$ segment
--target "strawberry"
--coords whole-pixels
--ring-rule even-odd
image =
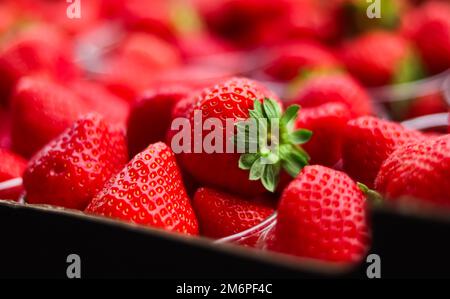
[[[293,79],[301,73],[301,71],[315,69],[333,69],[339,67],[339,63],[332,53],[325,47],[317,43],[309,41],[299,41],[295,42],[290,42],[273,48],[268,55],[269,62],[264,71],[272,78],[283,81],[289,81]]]
[[[69,88],[84,101],[87,106],[92,110],[103,115],[110,123],[119,124],[125,126],[128,118],[130,108],[128,103],[123,99],[115,95],[101,85],[92,81],[82,80],[75,80],[68,85]]]
[[[344,173],[321,166],[305,166],[298,176],[283,192],[278,208],[277,221],[273,233],[273,240],[267,244],[269,249],[297,256],[335,262],[355,262],[360,261],[368,248],[370,238],[366,212],[366,201],[365,196],[354,181]]]
[[[163,143],[155,143],[146,148],[143,152],[136,155],[120,173],[113,177],[100,193],[93,199],[84,212],[144,225],[160,228],[171,231],[193,235],[198,235],[198,223],[183,184],[179,170],[173,153],[168,146]]]
[[[0,108],[0,148],[10,148],[11,146],[11,116],[9,112]]]
[[[406,119],[418,117],[427,115],[432,114],[443,113],[448,111],[448,106],[445,102],[442,95],[438,93],[434,93],[436,94],[431,94],[419,97],[413,100],[413,101],[409,106],[407,110]]]
[[[399,124],[369,116],[364,116],[348,122],[345,135],[343,149],[343,163],[345,171],[354,179],[372,188],[377,174],[381,165],[392,153],[396,148],[410,142],[423,139],[425,137],[420,132],[407,129]]]
[[[409,12],[404,19],[403,30],[404,34],[414,42],[418,49],[421,56],[424,61],[428,71],[432,73],[436,73],[444,71],[450,68],[450,3],[443,1],[429,1],[423,5]]]
[[[312,139],[302,147],[311,155],[311,164],[318,164],[333,167],[342,158],[342,146],[346,125],[350,118],[350,113],[348,109],[344,104],[331,102],[316,107],[303,109],[296,120],[295,127],[307,129],[313,132]]]
[[[345,43],[340,50],[341,57],[347,69],[366,86],[378,86],[411,81],[419,78],[423,76],[420,61],[408,41],[400,35],[394,33],[381,31],[371,31]]]
[[[182,86],[167,86],[159,89],[147,90],[132,106],[127,128],[127,134],[130,156],[133,156],[145,149],[149,144],[165,140],[166,134],[170,127],[172,118],[171,117],[172,111],[176,103],[188,95],[189,89]]]
[[[2,182],[10,179],[22,177],[23,172],[24,173],[27,163],[23,158],[6,149],[0,149],[0,182]]]
[[[10,43],[0,52],[0,98],[3,104],[6,104],[18,80],[24,76],[44,72],[61,81],[71,80],[79,75],[79,69],[72,63],[72,58],[66,50],[59,47],[52,42],[47,41],[41,37],[25,38],[21,38]]]
[[[274,212],[273,203],[268,200],[247,200],[233,195],[207,188],[199,188],[194,196],[193,205],[194,209],[198,218],[200,229],[200,233],[204,236],[217,239],[232,235],[246,230],[260,223],[270,216]]]
[[[382,165],[376,179],[375,184],[376,190],[383,194],[389,200],[395,200],[403,198],[417,199],[427,203],[435,204],[446,207],[450,207],[450,135],[447,134],[439,137],[431,138],[417,142],[408,144],[397,149]]]
[[[24,184],[26,191],[26,202],[34,204],[49,204],[69,208],[83,210],[92,199],[101,189],[106,181],[120,170],[127,161],[127,154],[125,137],[122,131],[116,129],[105,122],[101,116],[90,114],[78,120],[68,129],[48,144],[39,152],[31,160],[24,175]]]
[[[257,82],[243,78],[231,78],[231,79],[205,89],[195,96],[194,103],[190,109],[186,109],[186,117],[189,127],[184,123],[176,134],[170,132],[172,148],[179,153],[179,160],[185,171],[191,175],[202,185],[218,187],[230,192],[245,195],[258,195],[268,190],[273,192],[277,188],[281,168],[287,171],[291,176],[295,176],[308,160],[307,154],[297,145],[304,143],[309,139],[311,132],[303,129],[292,133],[290,123],[296,117],[299,107],[295,106],[289,107],[282,117],[280,105],[275,95]],[[261,126],[262,121],[272,119],[279,122],[279,140],[270,151],[267,147],[267,134],[259,134],[258,140],[249,141],[245,132],[245,121],[253,122],[255,130],[257,122]],[[211,132],[202,129],[200,142],[194,128],[199,126],[199,116],[203,121],[200,125],[204,124],[210,121],[216,121],[212,129],[215,134],[214,143],[210,138],[210,144],[206,143]],[[242,145],[240,153],[232,142],[234,133],[236,133],[237,143]],[[230,123],[235,125],[239,133],[225,129]],[[250,152],[250,143],[254,145],[254,150]],[[189,136],[192,142],[185,141]]]
[[[300,105],[305,108],[314,107],[330,102],[337,102],[345,104],[351,112],[352,117],[354,117],[373,114],[373,110],[369,95],[362,86],[351,77],[345,74],[332,73],[330,74],[324,74],[314,75],[302,82],[300,87],[294,96],[292,102]]]
[[[22,79],[17,85],[13,96],[11,100],[12,109],[12,141],[14,150],[25,157],[29,157],[62,132],[71,125],[78,117],[90,111],[88,106],[78,97],[69,90],[62,86],[46,78],[34,77],[27,78]]]

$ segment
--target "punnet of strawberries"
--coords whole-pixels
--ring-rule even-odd
[[[9,0],[0,2],[0,199],[27,205],[44,205],[81,211],[87,215],[108,218],[185,235],[189,238],[201,236],[220,242],[233,242],[250,247],[333,263],[351,263],[361,261],[371,245],[370,213],[374,206],[417,205],[450,212],[450,138],[448,124],[450,85],[450,1],[383,0],[379,6],[366,0],[188,0],[93,0],[85,1]],[[252,134],[250,124],[256,124],[257,134]]]

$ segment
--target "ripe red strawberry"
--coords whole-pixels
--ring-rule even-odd
[[[311,159],[310,163],[323,165],[333,167],[342,157],[342,146],[345,133],[346,124],[350,119],[350,113],[347,107],[343,104],[330,102],[316,107],[302,109],[296,121],[296,127],[307,129],[313,132],[312,139],[302,147],[310,154]]]
[[[22,177],[22,175],[25,170],[27,163],[23,158],[6,149],[0,148],[0,182],[11,179],[16,178]]]
[[[381,31],[372,31],[347,42],[342,46],[341,53],[341,57],[349,72],[367,86],[377,86],[410,81],[420,78],[423,74],[422,73],[420,62],[413,51],[411,46],[408,41],[398,34]]]
[[[9,112],[0,108],[0,148],[10,148],[11,146],[11,116]]]
[[[278,184],[281,167],[293,176],[297,175],[302,166],[306,165],[308,160],[307,156],[303,150],[296,145],[307,142],[310,135],[310,131],[302,130],[292,133],[289,124],[295,119],[299,106],[291,106],[282,117],[280,105],[276,100],[276,96],[259,83],[243,78],[232,78],[226,81],[205,89],[195,98],[193,107],[186,109],[189,127],[184,123],[178,131],[169,133],[172,137],[171,146],[175,151],[180,153],[179,160],[185,171],[191,175],[202,185],[218,187],[234,193],[245,195],[257,195],[265,192],[264,188],[273,192]],[[227,122],[237,126],[240,121],[251,120],[261,122],[270,119],[278,120],[281,134],[277,147],[272,151],[265,147],[259,146],[254,152],[246,151],[238,153],[232,141],[236,132],[226,130]],[[222,142],[215,139],[207,143],[209,131],[204,129],[201,133],[200,140],[194,129],[199,120],[196,114],[202,117],[203,121],[200,126],[214,119],[220,123],[211,128]],[[259,144],[268,144],[266,138],[261,134],[258,139]],[[241,138],[238,142],[242,142],[245,136],[241,127]],[[190,135],[185,137],[186,130]],[[185,139],[190,137],[191,143]]]
[[[270,249],[297,256],[335,262],[357,262],[362,258],[368,248],[370,237],[366,214],[366,198],[355,182],[350,179],[345,173],[337,171],[321,166],[306,166],[299,175],[284,191],[279,203],[277,219],[273,234],[273,239],[268,245]]]
[[[333,74],[318,75],[310,78],[303,82],[294,98],[293,102],[298,104],[305,108],[314,107],[331,102],[336,102],[345,104],[349,109],[353,117],[373,114],[373,110],[369,96],[363,87],[351,77],[345,74]]]
[[[61,81],[70,80],[77,77],[79,73],[78,68],[71,62],[72,58],[66,49],[60,49],[59,46],[45,40],[41,37],[32,38],[28,37],[19,39],[7,45],[0,53],[0,99],[3,104],[7,103],[16,83],[24,76],[44,72]]]
[[[432,73],[436,73],[447,70],[450,66],[450,3],[443,1],[429,1],[423,5],[409,12],[405,17],[403,27],[404,34],[414,42],[417,47],[426,66],[428,71]]]
[[[81,210],[85,208],[90,201],[101,189],[107,180],[121,169],[127,160],[126,140],[123,132],[112,127],[99,116],[94,114],[90,114],[75,122],[72,127],[68,129],[47,145],[33,157],[24,175],[24,184],[26,191],[26,202],[34,204],[48,204]]]
[[[376,190],[383,194],[387,199],[394,200],[405,198],[416,199],[450,208],[450,134],[438,137],[432,138],[400,147],[385,161],[381,167],[375,182]]]
[[[88,106],[78,97],[69,90],[58,84],[47,79],[35,77],[27,78],[22,79],[17,85],[15,92],[11,100],[12,109],[12,137],[13,149],[20,154],[26,157],[30,157],[37,151],[71,125],[78,117],[90,111]]]
[[[318,43],[307,41],[300,41],[296,42],[292,42],[279,46],[273,48],[268,55],[269,61],[268,65],[265,68],[265,73],[277,80],[286,81],[292,80],[300,74],[302,70],[321,69],[333,69],[339,67],[339,63],[332,53],[326,48]]]
[[[125,127],[129,114],[130,108],[128,103],[123,99],[113,94],[100,84],[91,81],[83,80],[77,80],[72,82],[68,85],[71,90],[83,100],[90,109],[103,115],[106,119],[112,123],[121,125]]]
[[[273,203],[268,200],[250,200],[241,198],[233,195],[207,188],[199,188],[196,193],[193,202],[194,209],[198,218],[200,229],[200,233],[204,236],[212,238],[221,238],[241,232],[250,228],[260,223],[270,216],[274,211]]]
[[[166,134],[170,127],[172,118],[172,111],[177,102],[178,102],[189,94],[190,90],[182,86],[167,86],[159,89],[147,90],[132,106],[130,116],[128,120],[127,133],[128,145],[131,157],[145,149],[149,144],[165,140]]]
[[[168,146],[163,143],[155,143],[134,157],[122,171],[110,180],[103,190],[91,201],[85,212],[164,229],[171,231],[193,235],[198,235],[198,223],[183,184],[179,170],[173,153]]]
[[[349,121],[347,125],[346,134],[344,139],[343,154],[344,169],[352,178],[372,188],[377,174],[381,165],[392,153],[396,148],[410,142],[423,139],[424,137],[421,132],[407,129],[399,124],[369,116],[365,116]]]

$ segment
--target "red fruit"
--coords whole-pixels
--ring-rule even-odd
[[[44,147],[30,162],[24,176],[24,185],[27,193],[26,202],[34,204],[48,204],[81,210],[85,208],[90,201],[101,189],[107,180],[121,169],[127,160],[127,154],[125,137],[122,131],[117,130],[109,125],[99,116],[91,114],[75,122],[74,125]]]
[[[129,104],[123,99],[113,94],[100,84],[84,80],[78,80],[69,84],[70,89],[83,100],[90,109],[103,115],[106,119],[112,123],[121,125],[125,127],[128,117],[130,109]]]
[[[399,148],[383,163],[381,167],[375,182],[376,190],[385,195],[386,199],[395,200],[403,198],[416,199],[450,208],[450,135],[445,135],[440,137],[432,138],[409,144]]]
[[[369,230],[366,215],[366,200],[363,193],[354,182],[344,173],[321,166],[306,166],[299,175],[284,191],[278,207],[277,221],[274,230],[273,240],[268,245],[270,249],[297,256],[335,262],[356,262],[362,259],[369,245]]]
[[[59,48],[59,45],[55,45],[46,41],[41,37],[35,38],[23,38],[13,42],[6,46],[0,53],[0,98],[3,104],[7,103],[17,81],[24,76],[43,72],[50,75],[56,79],[63,81],[70,80],[78,76],[79,72],[76,66],[71,62],[71,58],[67,51]]]
[[[373,110],[369,95],[367,93],[362,86],[351,77],[344,74],[328,74],[315,76],[305,81],[294,98],[293,102],[298,104],[305,108],[314,107],[331,102],[338,102],[346,105],[350,111],[353,117],[373,114]]]
[[[405,35],[413,41],[417,47],[421,56],[424,61],[429,72],[434,73],[442,72],[450,68],[450,3],[443,1],[429,1],[423,5],[409,12],[404,19],[403,30]]]
[[[10,179],[22,177],[22,175],[25,170],[27,163],[23,158],[6,149],[0,149],[0,182],[2,182]]]
[[[205,89],[195,97],[194,104],[190,109],[186,109],[190,136],[184,136],[186,124],[182,125],[177,134],[183,135],[183,139],[172,140],[171,144],[177,146],[176,151],[180,152],[179,160],[184,170],[195,178],[200,184],[221,188],[231,192],[246,195],[257,195],[265,192],[264,187],[268,190],[273,191],[278,183],[278,177],[281,167],[290,169],[292,175],[296,175],[301,167],[307,163],[306,155],[297,147],[296,143],[287,138],[291,132],[286,131],[286,138],[282,139],[280,145],[286,152],[282,158],[278,153],[268,152],[263,153],[258,151],[253,153],[247,152],[241,156],[233,146],[234,152],[227,146],[235,133],[233,129],[226,132],[227,122],[233,124],[251,118],[255,120],[267,119],[267,107],[271,108],[272,114],[270,118],[279,120],[281,116],[280,104],[275,100],[276,96],[258,83],[244,78],[232,78],[227,81]],[[199,125],[194,114],[202,117],[201,126],[214,119],[221,125],[214,125],[212,129],[221,142],[210,142],[212,146],[208,148],[207,138],[210,132],[209,130],[202,130],[200,139],[193,129]],[[275,162],[268,166],[260,163],[271,153]],[[289,119],[294,119],[299,107],[292,107]],[[253,175],[250,181],[248,170],[253,168]],[[294,156],[298,158],[294,161],[284,161]],[[283,123],[280,129],[288,130]],[[195,144],[201,145],[201,149],[195,148]],[[170,132],[168,136],[175,136],[174,132]],[[191,143],[184,139],[190,137]],[[305,142],[303,137],[299,143]],[[264,100],[269,97],[273,100]],[[289,168],[291,164],[294,168]],[[302,136],[304,132],[300,132]]]
[[[448,106],[445,102],[441,94],[432,94],[424,96],[415,99],[408,108],[406,119],[418,117],[432,114],[443,113],[448,111]]]
[[[133,156],[145,149],[149,144],[164,141],[167,133],[170,128],[172,117],[172,111],[177,102],[178,102],[189,94],[190,90],[182,86],[167,87],[153,90],[149,90],[142,95],[132,106],[130,116],[128,120],[127,136],[130,156]]]
[[[421,76],[420,63],[412,51],[409,42],[401,36],[394,33],[379,31],[372,31],[345,43],[341,50],[341,57],[349,72],[367,86],[378,86],[404,82],[417,79]]]
[[[121,172],[111,179],[105,187],[92,201],[84,212],[113,218],[144,225],[160,228],[171,231],[193,235],[198,235],[198,223],[185,190],[173,152],[163,142],[150,145],[147,149],[135,156]]]
[[[313,132],[312,139],[302,147],[311,155],[311,164],[318,164],[333,167],[342,157],[342,146],[345,133],[346,124],[351,119],[349,109],[344,104],[338,103],[328,103],[312,108],[308,108],[301,110],[296,122],[296,127],[307,129]]]
[[[248,200],[232,195],[207,188],[199,188],[196,193],[193,202],[194,209],[199,220],[200,232],[203,236],[214,238],[221,238],[235,234],[246,230],[260,223],[270,216],[274,212],[273,203],[265,200]]]
[[[346,131],[346,135],[344,139],[343,154],[344,169],[352,178],[372,188],[377,174],[381,165],[392,153],[398,147],[414,141],[423,139],[424,137],[421,132],[407,129],[396,123],[380,119],[373,117],[367,116],[355,119],[348,122]]]
[[[10,113],[0,108],[0,148],[10,148],[11,146],[11,117]]]
[[[302,41],[298,42],[292,42],[274,48],[268,55],[270,60],[265,69],[265,73],[275,79],[285,81],[291,80],[300,75],[301,71],[316,69],[331,69],[339,67],[339,63],[332,53],[326,48],[318,43],[306,41]]]
[[[18,83],[11,101],[12,109],[12,141],[14,150],[25,157],[29,157],[62,132],[71,125],[79,117],[89,111],[88,106],[78,97],[69,90],[62,86],[50,80],[34,77],[32,78],[24,78]]]

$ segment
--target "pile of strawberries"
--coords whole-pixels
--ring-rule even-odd
[[[422,132],[402,126],[397,120],[449,111],[442,91],[416,97],[394,107],[390,119],[378,118],[380,106],[370,92],[374,88],[426,78],[450,70],[450,4],[446,1],[382,1],[381,18],[369,19],[366,14],[369,4],[364,0],[315,1],[311,0],[193,0],[189,1],[141,0],[92,0],[79,2],[81,18],[69,19],[66,12],[70,3],[41,0],[17,0],[0,2],[0,198],[28,204],[47,204],[193,236],[199,235],[215,239],[230,236],[254,227],[276,212],[276,225],[265,238],[266,248],[287,254],[333,262],[355,262],[362,258],[370,245],[370,226],[368,215],[372,201],[395,203],[399,200],[450,209],[450,136],[447,131]],[[258,143],[257,152],[229,152],[216,140],[214,152],[197,151],[194,143],[186,145],[190,151],[178,152],[171,147],[178,141],[174,120],[183,119],[194,128],[198,110],[206,119],[215,118],[221,121],[216,131],[225,140],[238,136],[226,136],[225,121],[231,119],[239,132],[241,122],[247,120],[278,120],[280,135],[277,151],[270,152]],[[204,141],[211,131],[204,130],[200,134]],[[255,247],[257,239],[246,245]],[[193,128],[187,135],[197,135]],[[263,141],[273,141],[269,135]]]

